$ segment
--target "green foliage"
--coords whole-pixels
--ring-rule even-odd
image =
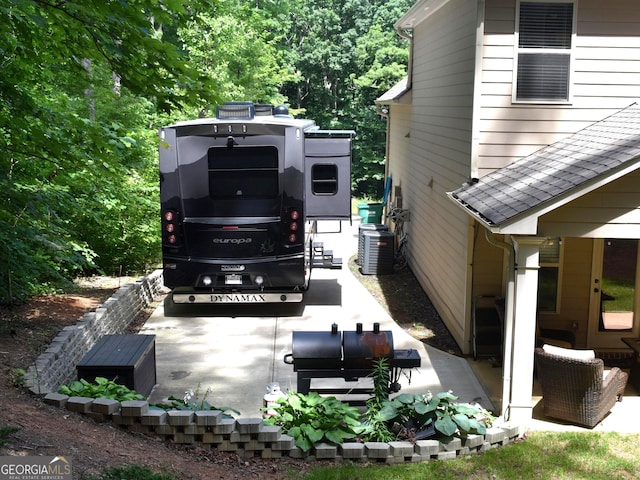
[[[212,85],[211,81],[203,77],[186,62],[182,52],[175,44],[163,40],[163,29],[185,22],[197,11],[212,8],[214,3],[207,0],[191,0],[187,9],[184,1],[157,2],[150,0],[131,0],[127,2],[53,2],[9,0],[0,7],[4,21],[0,33],[4,47],[2,53],[11,68],[29,65],[19,60],[28,60],[35,67],[47,66],[47,71],[59,73],[73,69],[75,74],[83,70],[85,61],[99,62],[120,76],[120,84],[137,95],[149,98],[157,98],[161,105],[174,105],[201,95],[210,95],[207,91]]]
[[[388,359],[384,357],[380,357],[373,362],[372,378],[374,386],[371,397],[367,400],[366,405],[368,410],[379,410],[383,407],[384,402],[388,400],[389,394],[389,387],[390,369]]]
[[[366,440],[389,442],[399,438],[414,439],[421,434],[424,438],[438,434],[447,438],[456,434],[464,437],[471,433],[484,434],[495,418],[489,412],[479,406],[456,403],[457,397],[450,393],[440,393],[435,396],[418,394],[402,394],[389,401],[389,368],[387,359],[381,358],[375,362],[372,375],[374,384],[372,395],[366,403],[367,408],[362,417],[364,430],[361,436]]]
[[[456,434],[462,437],[472,434],[486,434],[486,427],[492,424],[494,417],[487,411],[483,407],[454,402],[459,398],[449,392],[440,392],[436,396],[417,394],[402,394],[385,404],[385,416],[404,427],[417,431],[433,426],[441,436],[450,437]]]
[[[188,63],[177,46],[162,40],[162,29],[186,20],[191,14],[181,2],[161,3],[145,0],[129,2],[63,2],[58,4],[9,0],[0,6],[3,21],[0,25],[0,60],[4,68],[0,81],[0,197],[0,243],[0,303],[16,304],[32,295],[67,288],[73,276],[98,272],[137,273],[159,262],[156,130],[167,108],[217,99],[211,79],[203,79]],[[207,0],[190,2],[190,8],[203,8],[210,5]]]
[[[354,438],[363,431],[359,419],[360,413],[356,408],[338,400],[334,397],[323,397],[314,391],[306,395],[294,392],[287,392],[287,396],[278,400],[276,405],[269,407],[277,413],[265,420],[265,424],[281,426],[286,433],[294,438],[295,444],[305,452],[310,450],[315,444],[323,441],[335,444],[341,444],[345,440]]]
[[[176,480],[175,476],[155,472],[146,467],[143,467],[135,465],[129,465],[122,467],[116,467],[107,469],[101,472],[100,476],[96,477],[96,476],[91,477],[92,480],[171,480]]]
[[[224,101],[251,100],[257,103],[282,103],[284,98],[279,91],[279,86],[286,81],[296,78],[293,68],[286,61],[283,54],[278,48],[277,39],[281,34],[271,28],[277,23],[273,15],[278,13],[257,6],[249,2],[232,2],[221,2],[215,9],[210,9],[201,12],[190,21],[180,26],[178,33],[192,64],[204,75],[209,78],[215,78],[217,87]],[[199,113],[209,115],[213,113],[205,108]]]
[[[357,134],[353,148],[353,188],[355,195],[381,198],[384,186],[385,135],[386,125],[377,112],[373,101],[406,75],[409,43],[394,32],[393,24],[416,2],[412,0],[378,0],[330,1],[310,0],[290,9],[290,13],[280,27],[283,34],[278,37],[282,49],[287,50],[289,60],[298,74],[295,79],[286,81],[281,89],[293,108],[305,111],[306,117],[314,119],[322,128],[342,128],[355,130]]]
[[[26,371],[21,368],[14,368],[16,369],[11,369],[8,376],[11,382],[14,386],[19,387],[24,386]]]
[[[264,420],[266,424],[281,426],[286,433],[294,438],[295,444],[304,451],[310,450],[316,443],[323,442],[338,444],[357,437],[366,441],[376,441],[387,442],[399,439],[415,440],[420,431],[431,428],[433,431],[428,436],[447,437],[457,435],[464,437],[472,433],[477,434],[486,434],[486,427],[492,424],[494,417],[482,407],[456,403],[457,397],[450,393],[440,393],[435,396],[416,394],[402,394],[391,400],[388,399],[388,363],[384,360],[377,362],[374,371],[374,393],[367,403],[367,410],[361,415],[357,409],[332,397],[322,397],[316,392],[311,392],[307,395],[287,391],[287,396],[279,399],[275,405],[268,407],[276,413]]]
[[[7,425],[8,426],[4,426],[0,427],[0,447],[2,447],[6,445],[10,442],[10,436],[14,433],[19,431],[20,429],[19,427],[15,427]]]
[[[70,396],[74,396],[92,398],[106,398],[120,401],[139,400],[143,400],[145,397],[122,385],[118,384],[103,377],[96,377],[94,385],[83,379],[73,382],[69,385],[64,385],[60,386],[58,392]]]
[[[230,407],[218,407],[211,404],[206,400],[212,390],[210,386],[201,397],[199,385],[195,392],[191,390],[186,391],[184,396],[180,398],[172,395],[168,397],[168,403],[156,403],[151,405],[152,408],[167,410],[186,410],[190,411],[211,410],[218,410],[222,412],[224,417],[229,418],[233,418],[240,415],[239,411]]]
[[[156,267],[160,259],[157,129],[176,120],[211,114],[214,105],[225,99],[290,104],[291,111],[316,120],[321,127],[355,129],[358,135],[354,143],[353,182],[355,194],[380,199],[384,180],[385,123],[377,114],[373,101],[405,75],[409,44],[395,33],[393,23],[412,6],[413,0],[384,0],[250,2],[243,0],[220,2],[205,0],[157,2],[150,0],[119,2],[42,2],[10,0],[0,5],[0,61],[4,70],[0,80],[0,226],[0,304],[17,304],[34,295],[68,289],[74,276],[95,274],[139,274]]]
[[[382,357],[374,362],[372,376],[374,388],[371,396],[366,403],[366,410],[363,415],[362,420],[364,428],[362,436],[366,441],[372,440],[386,442],[395,440],[396,436],[389,427],[389,420],[392,419],[388,416],[389,408],[385,408],[389,398],[389,386],[390,370],[387,358]]]

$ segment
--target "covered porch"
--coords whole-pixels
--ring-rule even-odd
[[[628,381],[623,401],[616,404],[609,414],[592,429],[579,426],[545,416],[543,412],[541,388],[539,382],[534,378],[531,397],[532,409],[532,417],[528,425],[528,431],[593,431],[627,433],[640,433],[640,425],[630,419],[635,419],[640,408],[640,391]],[[487,358],[476,359],[468,359],[468,364],[497,411],[502,411],[502,368],[496,366],[495,362]],[[629,373],[629,368],[625,366],[625,371]]]
[[[609,363],[630,358],[631,350],[621,338],[640,338],[640,248],[640,108],[635,104],[529,156],[478,179],[473,179],[447,196],[463,209],[485,235],[487,243],[501,251],[502,261],[494,267],[495,275],[500,276],[505,305],[502,329],[503,352],[499,368],[491,369],[500,373],[500,388],[495,389],[495,374],[488,375],[479,370],[478,377],[486,382],[486,387],[503,418],[534,428],[538,421],[546,421],[537,415],[540,400],[534,379],[534,349],[542,327],[570,331],[574,336],[573,348],[594,350]],[[620,272],[624,272],[625,288],[612,293]],[[638,398],[633,382],[629,382],[628,397],[634,400]],[[610,309],[608,302],[623,295],[627,299]],[[616,410],[626,409],[630,402],[616,405]]]

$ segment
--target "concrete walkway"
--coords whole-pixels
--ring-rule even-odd
[[[200,401],[208,390],[207,401],[218,407],[231,407],[240,411],[242,417],[260,417],[267,384],[277,381],[283,390],[296,390],[297,376],[292,366],[284,363],[284,355],[292,352],[292,331],[330,331],[332,323],[336,323],[340,331],[356,330],[356,323],[362,323],[365,330],[370,330],[376,321],[382,330],[392,330],[395,349],[415,349],[420,353],[422,366],[411,371],[411,384],[405,374],[401,378],[402,392],[420,393],[450,391],[459,396],[461,402],[477,402],[492,410],[493,405],[464,358],[457,357],[424,345],[403,331],[351,273],[347,265],[348,259],[357,252],[358,220],[351,225],[343,221],[341,233],[322,233],[318,239],[345,262],[341,270],[314,269],[309,290],[302,305],[291,307],[286,305],[237,307],[199,306],[172,306],[170,313],[161,305],[152,315],[140,333],[156,335],[157,385],[149,397],[150,402],[162,401],[169,396],[183,397],[187,390],[200,391]],[[339,222],[330,222],[322,231],[339,230]],[[356,384],[334,379],[330,380],[353,388]],[[323,382],[328,380],[320,379],[311,382]]]

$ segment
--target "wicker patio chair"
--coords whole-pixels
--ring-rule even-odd
[[[554,353],[550,353],[540,348],[535,348],[535,356],[538,378],[542,389],[543,401],[543,411],[546,416],[566,421],[570,423],[591,428],[598,424],[608,413],[617,401],[621,401],[627,381],[628,375],[616,366],[605,373],[603,360],[596,358],[584,359],[561,356],[566,351],[567,355],[571,355],[571,350],[554,348]]]

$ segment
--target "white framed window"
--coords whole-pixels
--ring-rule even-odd
[[[562,272],[563,242],[561,238],[550,238],[540,247],[539,254],[539,268],[538,295],[537,299],[538,303],[538,311],[546,313],[558,313],[560,310],[560,295],[562,279]]]
[[[576,32],[576,0],[520,0],[517,5],[516,18],[513,102],[537,103],[568,103],[571,99],[571,85],[574,39]]]

